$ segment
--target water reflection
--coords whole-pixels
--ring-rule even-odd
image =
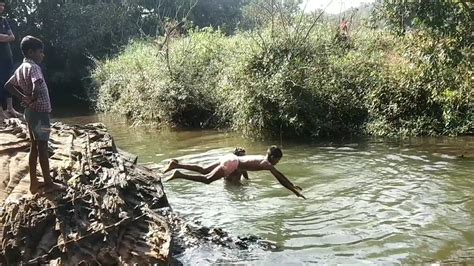
[[[267,172],[250,173],[250,180],[239,186],[218,182],[208,185],[178,180],[164,184],[174,209],[193,220],[197,219],[207,226],[219,225],[235,234],[255,234],[278,243],[282,248],[282,252],[263,252],[259,251],[243,254],[227,254],[225,250],[193,250],[183,256],[182,260],[190,264],[235,262],[265,264],[301,264],[305,263],[344,264],[392,263],[446,260],[452,257],[462,260],[463,252],[474,248],[474,137],[458,138],[423,138],[411,139],[404,142],[368,139],[343,143],[318,142],[312,143],[284,143],[284,157],[277,167],[297,184],[304,188],[304,193],[308,200],[301,200],[285,189]],[[64,119],[69,122],[84,123],[100,121],[106,124],[120,147],[139,156],[141,163],[152,163],[158,169],[165,165],[168,159],[177,158],[187,163],[210,164],[221,155],[230,152],[235,146],[244,146],[249,154],[263,154],[270,143],[252,142],[242,139],[238,135],[213,131],[157,131],[150,129],[130,128],[125,121],[105,116],[87,116]],[[463,261],[474,263],[473,256]]]

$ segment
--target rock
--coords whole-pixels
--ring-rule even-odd
[[[171,231],[168,220],[157,210],[170,208],[158,175],[136,164],[136,158],[117,150],[111,137],[102,125],[73,126],[57,123],[52,126],[51,141],[52,153],[50,159],[51,168],[56,181],[69,185],[66,191],[40,198],[29,194],[28,155],[28,143],[26,125],[17,119],[9,119],[6,127],[0,131],[0,184],[2,192],[0,196],[0,226],[1,247],[0,262],[7,264],[32,263],[57,263],[65,265],[74,265],[84,262],[113,263],[166,264],[170,261]]]
[[[254,236],[234,238],[220,228],[210,228],[187,222],[172,211],[161,182],[161,176],[146,167],[137,165],[137,156],[119,150],[103,124],[93,124],[82,126],[72,126],[56,122],[52,127],[50,143],[50,162],[51,174],[57,182],[68,185],[65,191],[40,197],[29,193],[28,153],[29,143],[26,125],[18,119],[8,119],[5,127],[0,130],[0,264],[50,264],[57,265],[98,264],[181,264],[173,258],[196,246],[211,245],[240,250],[258,248],[274,250],[277,246]],[[38,164],[38,177],[41,177],[40,168]]]

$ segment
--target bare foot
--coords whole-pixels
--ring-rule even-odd
[[[43,183],[36,180],[37,181],[33,181],[31,182],[30,180],[30,190],[31,194],[35,195],[35,194],[39,192],[39,191],[44,185]]]
[[[172,176],[168,178],[164,181],[166,182],[179,178],[182,173],[178,171],[176,171],[171,175]]]
[[[13,117],[17,118],[21,118],[23,115],[15,110],[16,109],[10,109],[6,111],[9,113],[7,114],[9,114]]]
[[[2,121],[9,118],[2,109],[1,111],[0,109],[0,123],[4,122]]]
[[[42,195],[47,194],[54,192],[60,191],[64,191],[66,190],[66,186],[58,183],[53,182],[51,183],[44,184],[42,191]]]
[[[179,162],[175,159],[171,159],[170,163],[168,165],[163,171],[163,173],[166,173],[174,169],[175,169],[176,165]]]

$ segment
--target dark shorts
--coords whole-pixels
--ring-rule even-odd
[[[12,60],[8,59],[0,59],[0,101],[3,105],[6,99],[6,98],[10,98],[11,96],[7,90],[4,87],[5,84],[11,76],[12,74],[13,67]]]
[[[50,120],[49,113],[38,112],[34,111],[29,108],[26,108],[24,113],[25,117],[30,133],[33,137],[35,141],[48,141],[49,139],[51,129],[50,126]]]

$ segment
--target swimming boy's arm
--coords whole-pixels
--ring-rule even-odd
[[[301,188],[297,186],[296,186],[287,178],[280,172],[275,168],[273,167],[269,169],[270,171],[274,176],[280,183],[282,185],[286,188],[293,192],[293,193],[299,197],[306,199],[300,192]]]

